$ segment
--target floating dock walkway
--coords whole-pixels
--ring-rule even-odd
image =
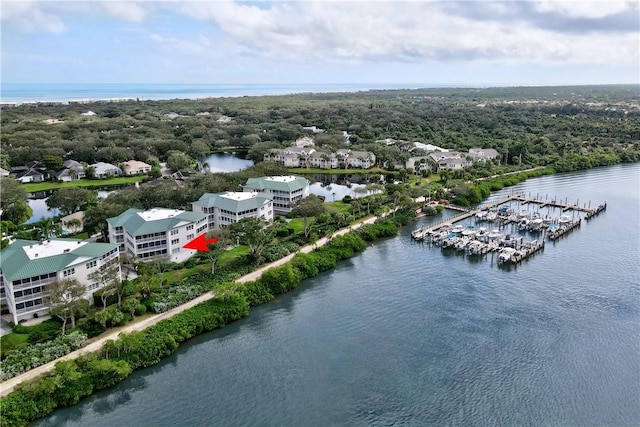
[[[518,224],[519,230],[536,231],[544,231],[543,239],[529,242],[522,242],[522,237],[511,239],[517,242],[517,247],[508,244],[503,240],[492,240],[486,237],[468,237],[461,236],[461,225],[455,226],[454,224],[474,216],[480,218],[485,214],[493,213],[493,219],[483,219],[490,221],[495,221],[499,227],[512,223],[522,221],[523,217],[512,211],[508,211],[502,205],[515,201],[521,205],[534,204],[539,206],[559,209],[563,212],[572,211],[585,214],[583,218],[587,220],[606,210],[606,203],[591,209],[591,202],[580,206],[578,201],[574,204],[564,201],[559,201],[555,198],[542,200],[535,197],[526,196],[522,193],[513,193],[501,199],[481,206],[475,209],[468,209],[450,205],[442,206],[462,212],[453,217],[425,227],[418,228],[411,233],[412,238],[419,241],[428,240],[445,248],[454,248],[458,250],[465,250],[468,254],[481,255],[494,251],[499,252],[499,257],[503,262],[518,263],[538,251],[544,249],[544,236],[553,241],[581,225],[582,218],[573,218],[568,215],[562,215],[555,220],[548,218],[543,219],[538,216],[533,222],[529,220],[534,216],[523,211],[527,216],[526,223],[535,224],[534,228]],[[496,214],[499,210],[504,212],[500,216]]]

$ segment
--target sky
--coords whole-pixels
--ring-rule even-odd
[[[438,1],[347,0],[337,1],[154,1],[26,1],[0,0],[1,48],[1,78],[3,83],[92,83],[269,84],[382,83],[484,86],[602,84],[640,83],[640,0],[618,1]]]

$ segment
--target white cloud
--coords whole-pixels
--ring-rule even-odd
[[[141,5],[135,2],[106,1],[106,2],[99,2],[100,7],[106,12],[113,17],[131,22],[143,22],[147,17],[147,12]]]
[[[171,55],[185,55],[206,56],[210,51],[212,47],[212,44],[210,39],[202,35],[195,38],[186,39],[175,37],[169,37],[154,33],[150,35],[151,40],[161,46],[164,51],[173,53]]]
[[[632,13],[634,9],[638,13],[638,1],[589,1],[577,0],[569,1],[547,0],[540,0],[542,1],[532,2],[533,7],[542,12],[556,12],[570,17],[579,18],[600,18],[619,13],[627,12]]]
[[[25,32],[46,32],[55,34],[64,32],[67,29],[64,23],[57,15],[49,13],[42,9],[36,2],[26,1],[6,1],[2,3],[0,19],[5,22],[9,21],[16,25],[21,30]]]
[[[183,11],[196,19],[212,22],[227,34],[229,38],[245,48],[268,57],[302,61],[308,60],[358,63],[371,61],[414,62],[460,60],[474,60],[516,63],[560,64],[568,62],[582,64],[628,64],[638,60],[637,33],[601,31],[595,34],[584,30],[573,32],[537,25],[536,19],[523,19],[520,5],[513,2],[467,4],[463,2],[454,5],[458,13],[445,2],[377,2],[343,1],[334,3],[305,1],[301,2],[245,3],[226,1],[210,3],[186,3],[181,5]],[[542,13],[552,12],[570,20],[573,16],[598,18],[632,10],[635,6],[629,3],[598,3],[587,5],[580,2],[559,3],[547,1],[534,5]],[[474,18],[473,11],[482,12],[482,19]],[[473,6],[473,10],[463,10],[468,6]]]

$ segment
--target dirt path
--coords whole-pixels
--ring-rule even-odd
[[[54,368],[55,364],[60,361],[73,359],[81,355],[93,352],[99,351],[107,340],[116,340],[122,332],[140,331],[154,325],[164,319],[169,318],[202,302],[206,301],[215,297],[214,292],[208,292],[184,304],[162,313],[151,316],[142,320],[125,326],[111,333],[92,342],[84,347],[55,360],[30,370],[22,374],[1,383],[0,384],[0,397],[3,397],[12,392],[16,386],[25,381],[29,381],[42,374]],[[256,280],[261,276],[263,272],[269,269],[283,264],[290,261],[295,255],[294,253],[264,266],[238,279],[237,282],[243,283]],[[331,238],[333,237],[345,234],[360,227],[364,224],[369,224],[375,222],[376,217],[370,217],[350,226],[350,227],[339,230],[332,234]],[[307,245],[301,248],[299,252],[308,253],[321,246],[325,245],[330,239],[325,237],[320,239],[314,244]]]

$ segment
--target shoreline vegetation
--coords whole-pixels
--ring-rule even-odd
[[[177,350],[179,344],[197,335],[217,329],[248,315],[250,308],[270,301],[279,295],[294,289],[303,281],[335,266],[337,262],[354,256],[365,249],[368,242],[395,235],[399,227],[390,221],[374,224],[377,217],[370,217],[304,247],[294,254],[265,266],[240,278],[235,281],[215,286],[212,290],[185,304],[126,328],[129,332],[117,331],[104,338],[63,357],[3,383],[2,397],[0,405],[4,426],[20,426],[51,413],[57,408],[77,404],[81,398],[122,381],[135,370],[154,365]]]
[[[369,216],[301,248],[296,252],[259,268],[231,282],[213,285],[210,290],[186,303],[133,324],[121,329],[70,354],[4,382],[0,407],[4,426],[23,426],[34,420],[44,417],[58,408],[73,405],[94,392],[113,386],[126,378],[135,370],[154,365],[175,352],[181,343],[197,335],[218,329],[249,314],[250,308],[271,301],[279,295],[295,289],[305,280],[334,267],[338,262],[355,256],[372,243],[384,238],[396,236],[400,228],[413,221],[416,212],[410,207],[413,216],[394,216],[397,211],[389,210],[378,216]],[[490,185],[500,189],[520,182],[530,177],[553,173],[551,169],[538,169],[502,178],[499,183],[494,178]]]
[[[147,297],[131,310],[131,318],[162,305],[166,311],[138,322],[141,328],[148,319],[163,319],[153,326],[114,337],[91,353],[46,364],[48,371],[34,380],[21,383],[0,401],[3,426],[21,426],[123,380],[135,370],[152,365],[176,351],[180,343],[248,315],[250,309],[298,286],[303,280],[335,266],[337,262],[362,252],[369,242],[392,236],[416,216],[416,199],[439,200],[465,207],[480,203],[493,192],[539,175],[640,161],[640,114],[637,85],[584,87],[386,90],[347,94],[308,94],[199,100],[178,100],[67,105],[24,105],[2,109],[1,166],[21,165],[36,158],[58,164],[70,151],[77,160],[89,164],[99,160],[117,164],[130,159],[188,165],[204,155],[231,147],[247,150],[247,157],[259,162],[267,150],[289,146],[298,137],[313,136],[319,146],[335,148],[345,146],[345,131],[350,135],[350,149],[374,152],[381,170],[335,169],[288,169],[271,162],[260,163],[239,172],[194,174],[178,188],[170,184],[140,185],[138,191],[120,191],[101,201],[87,200],[85,231],[104,233],[105,220],[131,207],[146,208],[161,206],[180,209],[205,193],[235,190],[249,177],[290,174],[383,174],[387,184],[368,180],[361,197],[342,200],[339,210],[316,215],[313,234],[307,235],[307,217],[299,217],[279,226],[277,234],[289,247],[274,245],[266,262],[272,269],[255,270],[259,262],[216,267],[216,276],[207,272],[204,257],[170,271],[157,270],[157,277],[177,284],[169,292],[186,291],[180,295],[166,294],[157,300]],[[391,139],[424,142],[463,152],[473,147],[496,148],[500,158],[463,169],[421,173],[403,167],[410,154],[397,146],[379,142]],[[385,219],[362,227],[346,227],[372,214]],[[43,222],[33,232],[48,234],[50,224]],[[325,131],[316,135],[304,128],[312,125]],[[104,187],[107,180],[95,180],[95,187]],[[88,108],[96,115],[80,117]],[[335,229],[344,230],[345,235],[332,235]],[[106,315],[112,306],[103,301]],[[46,369],[41,366],[31,371],[40,373]],[[325,246],[313,244],[326,238]],[[290,248],[309,248],[291,253]]]

